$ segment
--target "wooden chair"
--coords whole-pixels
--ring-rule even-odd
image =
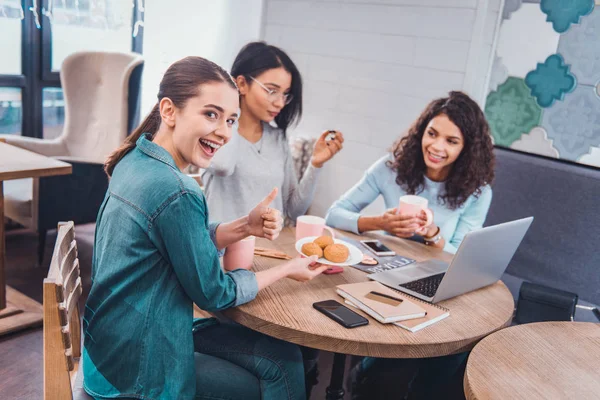
[[[81,356],[81,327],[79,307],[79,300],[82,293],[82,285],[73,222],[58,223],[58,233],[47,278],[43,281],[43,345],[44,367],[44,399],[52,400],[75,399],[93,399],[82,389],[83,379],[83,374],[79,367],[79,360]]]

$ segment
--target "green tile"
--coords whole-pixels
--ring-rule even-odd
[[[507,147],[520,138],[522,134],[530,132],[533,127],[539,125],[542,114],[542,110],[531,95],[529,89],[522,78],[509,77],[506,82],[499,86],[497,90],[492,92],[488,95],[485,107],[485,114],[489,124],[496,144]]]

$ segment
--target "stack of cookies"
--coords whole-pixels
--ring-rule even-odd
[[[349,248],[342,244],[335,244],[333,238],[329,236],[320,236],[312,242],[304,244],[301,249],[302,253],[307,256],[317,255],[320,258],[324,257],[327,260],[336,263],[343,263],[348,259],[349,253]]]

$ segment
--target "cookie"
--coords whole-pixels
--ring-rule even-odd
[[[372,257],[365,255],[363,255],[363,260],[362,258],[361,264],[367,265],[371,265],[371,266],[379,264],[378,263],[378,261]]]
[[[320,258],[323,257],[323,251],[320,246],[314,243],[306,243],[302,246],[301,250],[304,255],[309,256],[316,255]]]
[[[324,251],[324,257],[328,260],[335,263],[341,263],[345,262],[348,258],[349,254],[349,249],[345,245],[339,244],[333,244],[326,247]]]
[[[328,246],[334,244],[334,241],[332,237],[328,236],[321,236],[316,239],[312,242],[318,245],[323,249],[324,249]]]

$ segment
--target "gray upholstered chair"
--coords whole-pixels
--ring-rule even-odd
[[[8,143],[46,156],[59,158],[73,165],[73,175],[35,179],[14,180],[5,183],[5,216],[39,233],[39,262],[42,263],[46,231],[55,228],[58,221],[70,220],[78,224],[94,222],[109,182],[103,171],[103,164],[107,156],[122,143],[133,128],[139,99],[141,74],[143,66],[143,57],[134,53],[98,52],[78,52],[67,57],[63,62],[60,73],[65,102],[65,113],[64,130],[59,137],[49,140],[7,135],[1,135]],[[64,193],[70,193],[69,198],[64,197]]]

